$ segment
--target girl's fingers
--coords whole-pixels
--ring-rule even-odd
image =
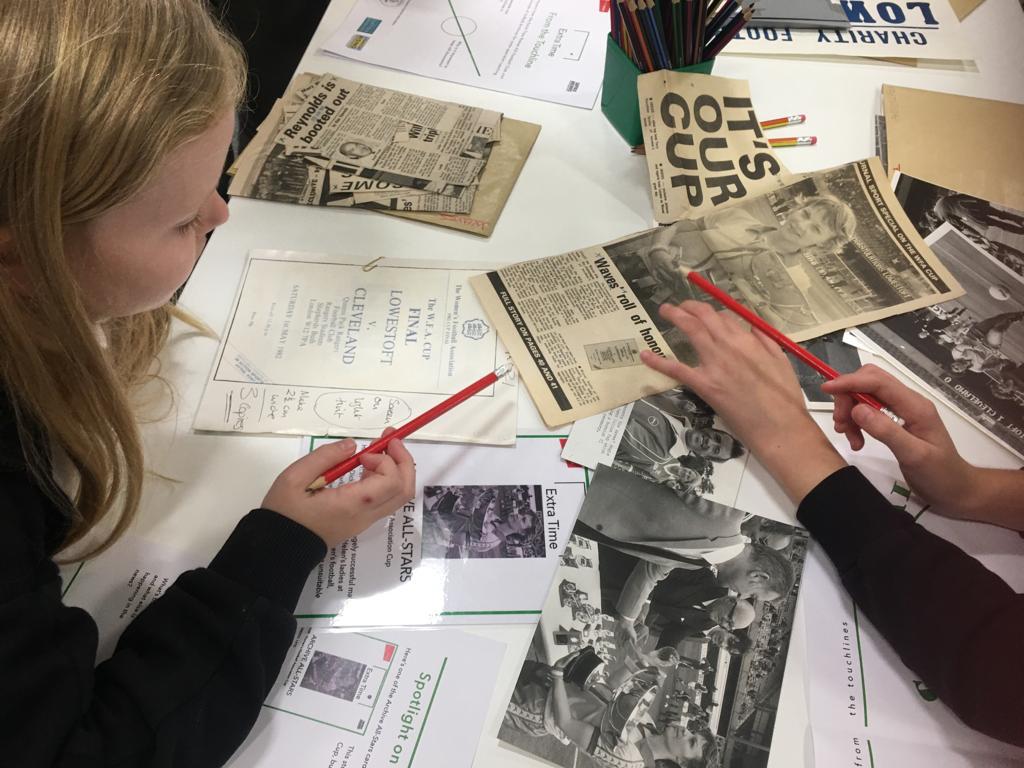
[[[875,396],[909,423],[930,419],[935,411],[933,404],[921,395],[908,388],[894,377],[872,364],[866,364],[855,372],[843,375],[822,385],[822,390],[831,395],[845,394],[859,392]]]
[[[356,443],[350,439],[345,439],[324,444],[291,464],[281,474],[281,478],[286,478],[289,483],[300,484],[304,487],[314,479],[322,475],[351,456],[356,452]]]
[[[667,359],[647,350],[641,350],[640,355],[641,361],[650,368],[674,379],[696,391],[700,391],[700,375],[697,369],[676,360]]]
[[[662,304],[658,313],[666,320],[673,323],[687,338],[697,353],[699,358],[703,359],[714,346],[714,342],[705,322],[702,318],[687,311],[686,306],[697,302],[685,302],[681,305]]]
[[[349,509],[355,517],[363,519],[367,524],[390,512],[397,506],[396,502],[408,500],[399,498],[402,493],[402,481],[397,469],[391,461],[389,473],[381,474],[365,472],[360,480],[330,490],[330,495],[326,500],[329,509]]]
[[[689,300],[682,303],[679,307],[682,311],[697,319],[706,330],[711,339],[718,340],[733,334],[738,330],[742,330],[738,325],[730,326],[728,321],[734,321],[733,318],[725,318],[709,304],[702,302]]]
[[[395,463],[402,481],[402,491],[410,496],[415,495],[415,464],[412,456],[401,440],[393,440],[388,443],[387,452]]]

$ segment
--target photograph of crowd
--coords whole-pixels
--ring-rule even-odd
[[[482,486],[428,486],[424,488],[422,557],[438,559],[505,558],[542,558],[546,556],[543,517],[543,491],[540,485],[486,485]]]
[[[658,315],[659,304],[706,298],[685,279],[688,272],[695,269],[777,328],[801,340],[878,317],[878,313],[956,288],[927,276],[921,267],[923,257],[910,245],[897,242],[899,224],[883,225],[882,217],[890,215],[883,202],[865,194],[864,186],[886,182],[875,179],[868,164],[856,163],[821,172],[784,188],[693,220],[687,220],[603,246],[675,353],[682,361],[693,362],[693,352],[677,329]]]
[[[973,421],[991,432],[1019,454],[1024,453],[1024,282],[993,256],[984,252],[947,223],[934,233],[931,246],[967,291],[958,299],[861,327],[860,331],[928,385],[941,393]]]
[[[681,547],[675,542],[625,548],[599,531],[595,540],[575,528],[498,734],[503,742],[565,768],[680,768],[714,766],[749,768],[767,765],[807,540],[804,531],[754,515],[743,518],[739,540],[725,547]]]

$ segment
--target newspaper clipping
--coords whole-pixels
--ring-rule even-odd
[[[494,143],[501,138],[502,114],[349,81],[331,74],[317,75],[304,74],[276,106],[239,162],[231,194],[311,205],[372,207],[404,211],[442,211],[452,213],[469,213],[475,190]]]
[[[892,194],[880,164],[873,158],[816,173],[778,190],[704,216],[560,255],[516,264],[471,279],[483,305],[508,348],[547,425],[558,426],[673,387],[675,382],[646,368],[638,355],[643,348],[696,365],[696,355],[683,335],[658,315],[659,304],[704,298],[685,278],[694,269],[798,342],[962,295],[962,288],[917,235]]]
[[[641,118],[656,222],[667,225],[682,218],[706,213],[783,186],[792,179],[769,145],[754,111],[747,81],[663,70],[638,77]]]
[[[895,194],[913,224],[968,290],[963,298],[859,329],[888,355],[942,395],[974,424],[981,427],[1020,455],[1024,455],[1024,389],[1021,378],[1024,362],[1024,331],[1019,323],[1024,305],[1024,212],[922,180],[901,172],[895,181]]]
[[[670,517],[688,522],[672,541],[658,540],[658,529],[648,524],[634,533],[649,542],[641,546],[596,530],[602,511],[589,506],[602,500],[600,484],[616,475],[632,476],[604,466],[597,473],[567,547],[499,731],[499,740],[559,766],[593,768],[633,765],[764,766],[768,763],[807,540],[805,531],[755,515],[717,521],[736,531],[727,547],[708,541],[710,519],[677,511]],[[646,507],[637,500],[625,516],[619,506],[619,519],[646,520]]]

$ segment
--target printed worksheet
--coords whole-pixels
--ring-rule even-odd
[[[249,768],[265,766],[302,765],[311,768],[364,768],[368,766],[402,766],[464,768],[471,766],[504,650],[501,644],[452,629],[409,630],[375,629],[358,632],[311,626],[308,622],[302,622],[277,680],[250,735],[228,765]]]
[[[195,421],[195,429],[231,432],[376,437],[385,427],[397,427],[446,399],[506,362],[507,354],[467,282],[482,270],[471,265],[414,260],[358,259],[309,253],[258,250],[251,252]],[[509,445],[515,436],[518,379],[512,373],[417,432],[418,438]]]
[[[563,462],[559,436],[520,435],[514,447],[490,447],[427,443],[408,444],[416,463],[416,496],[405,507],[358,536],[332,549],[311,575],[298,604],[297,615],[337,626],[412,625],[483,623],[531,623],[537,621],[557,565],[581,505],[585,489],[584,469]],[[310,449],[321,441],[310,440]]]
[[[450,0],[446,3],[429,0],[358,0],[339,30],[325,43],[324,51],[338,56],[449,81],[589,109],[593,107],[602,82],[605,45],[609,27],[608,13],[600,11],[598,2],[565,3],[558,0]]]

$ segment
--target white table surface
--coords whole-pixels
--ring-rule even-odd
[[[299,71],[333,71],[352,79],[501,111],[514,118],[536,122],[544,126],[491,239],[364,211],[320,209],[242,199],[230,201],[231,218],[213,236],[182,297],[181,303],[219,332],[225,324],[248,250],[274,248],[369,256],[483,261],[496,264],[556,254],[576,247],[603,242],[653,225],[645,159],[631,154],[597,108],[587,111],[415,76],[319,54],[319,46],[344,19],[352,0],[332,2],[300,65]],[[790,171],[808,171],[866,157],[873,153],[873,121],[885,83],[1024,103],[1024,15],[1016,0],[987,0],[962,24],[977,53],[977,71],[922,69],[860,59],[803,60],[794,58],[719,56],[714,74],[747,79],[761,119],[804,112],[809,119],[799,132],[820,137],[816,147],[779,150]],[[158,474],[182,481],[150,480],[136,532],[186,550],[196,558],[212,556],[237,521],[250,508],[258,506],[272,478],[299,455],[301,439],[191,433],[191,422],[216,349],[216,341],[179,334],[166,352],[163,373],[178,392],[174,414],[144,427],[149,464]],[[810,765],[804,673],[804,631],[799,612],[793,634],[769,766]],[[530,759],[499,747],[494,738],[532,633],[531,627],[483,626],[465,630],[506,643],[507,651],[477,755],[475,766],[493,768],[530,765]],[[1013,467],[1020,462],[944,408],[943,414],[962,450],[977,463]],[[524,392],[520,402],[519,428],[533,432],[544,427]],[[975,151],[1021,152],[1019,147],[963,148],[965,163]],[[779,495],[766,480],[766,492],[776,499]]]

